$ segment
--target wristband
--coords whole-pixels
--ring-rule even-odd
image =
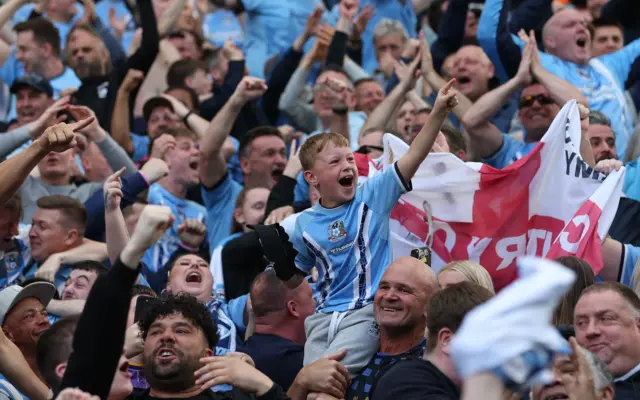
[[[190,111],[184,116],[183,120],[184,124],[188,126],[189,125],[187,119],[188,121],[188,119],[193,113],[194,112]]]
[[[333,113],[342,116],[347,114],[348,112],[348,107],[343,107],[341,108],[332,108]]]

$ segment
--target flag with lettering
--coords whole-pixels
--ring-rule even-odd
[[[530,154],[501,170],[479,163],[463,162],[450,153],[432,153],[425,160],[412,180],[413,190],[403,196],[392,212],[390,225],[394,258],[409,254],[412,248],[420,247],[432,241],[432,266],[437,272],[446,262],[470,259],[483,265],[490,273],[498,290],[516,278],[515,259],[521,255],[532,255],[553,258],[564,255],[575,255],[588,261],[597,274],[603,266],[601,244],[613,220],[622,191],[624,169],[606,176],[590,168],[583,160],[579,152],[581,133],[579,113],[574,100],[564,106],[543,138]],[[389,167],[408,150],[408,146],[393,135],[384,135],[385,153],[377,168],[368,168],[369,176]],[[430,238],[430,225],[434,234]]]

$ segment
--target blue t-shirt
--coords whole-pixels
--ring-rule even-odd
[[[227,39],[231,38],[234,43],[242,49],[244,42],[244,34],[243,29],[236,15],[232,11],[221,9],[219,9],[214,12],[207,14],[204,19],[202,28],[204,37],[212,44],[218,47],[222,47]]]
[[[628,197],[636,201],[640,201],[640,172],[638,167],[638,163],[640,159],[630,162],[625,165],[625,173],[623,185],[623,193]]]
[[[495,154],[481,161],[497,169],[501,169],[516,161],[530,153],[539,142],[527,143],[521,142],[506,134],[503,134],[503,142],[502,146]]]
[[[233,212],[235,209],[237,197],[244,187],[233,179],[228,172],[213,189],[209,190],[203,187],[201,191],[204,204],[206,208],[206,220],[210,250],[213,251],[220,243],[220,242],[231,234],[233,217]]]
[[[173,215],[175,219],[173,224],[157,242],[150,248],[146,252],[142,260],[144,266],[152,272],[156,272],[168,262],[171,256],[178,248],[180,244],[178,233],[178,227],[187,219],[195,219],[203,222],[206,212],[203,206],[195,202],[185,199],[178,198],[169,192],[158,183],[156,183],[150,186],[147,200],[149,204],[167,206],[171,208]]]
[[[318,271],[318,280],[314,288],[314,296],[316,300],[316,310],[323,312],[341,312],[361,308],[371,303],[381,277],[391,260],[389,221],[391,211],[401,195],[410,189],[410,183],[404,182],[395,164],[381,173],[369,179],[357,187],[354,199],[336,208],[328,209],[321,206],[320,202],[299,214],[296,221],[294,230],[290,235],[291,241],[298,252],[296,259],[297,267],[308,274],[315,265]]]

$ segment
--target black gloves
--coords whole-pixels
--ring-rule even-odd
[[[249,227],[255,230],[258,236],[265,256],[272,264],[278,278],[283,281],[288,281],[296,275],[306,275],[295,266],[295,259],[298,253],[289,240],[289,237],[285,231],[278,223],[271,225],[255,225]]]

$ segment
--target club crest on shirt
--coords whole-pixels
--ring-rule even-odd
[[[346,233],[343,220],[333,221],[328,230],[328,234],[329,234],[328,238],[330,242],[337,242],[345,238],[347,233]]]

